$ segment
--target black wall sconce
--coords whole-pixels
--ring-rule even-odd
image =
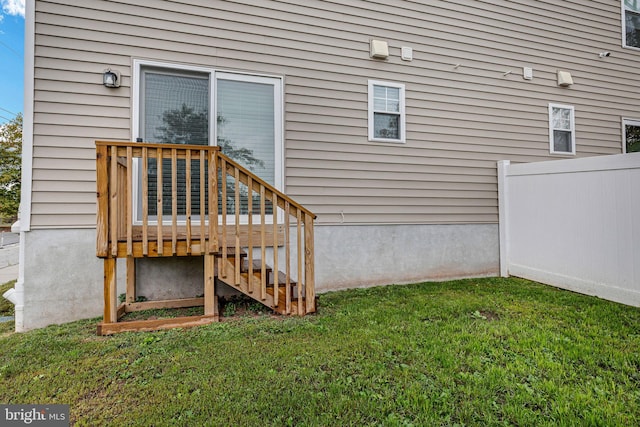
[[[108,69],[103,71],[103,86],[110,88],[116,88],[120,87],[120,72],[111,70],[112,69]]]

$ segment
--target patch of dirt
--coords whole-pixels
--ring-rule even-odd
[[[227,297],[219,297],[219,306],[220,322],[229,321],[242,317],[263,317],[267,316],[274,319],[281,319],[284,317],[274,312],[271,309],[252,299],[243,295],[239,296],[233,296]]]
[[[490,311],[480,311],[480,314],[485,317],[487,321],[496,321],[500,319],[499,315],[497,313]]]

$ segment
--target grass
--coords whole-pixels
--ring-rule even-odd
[[[10,289],[14,287],[16,280],[13,280],[1,285],[0,286],[0,316],[14,316],[14,305],[9,301],[2,297],[2,293],[3,294]]]
[[[126,333],[107,338],[94,335],[97,318],[0,338],[0,403],[69,403],[74,425],[163,426],[185,425],[299,426],[368,425],[401,426],[502,426],[507,425],[576,426],[640,426],[640,310],[518,279],[489,278],[353,290],[320,295],[318,315],[301,318],[279,318],[251,315],[199,328],[148,333]]]

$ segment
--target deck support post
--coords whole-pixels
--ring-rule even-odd
[[[132,256],[127,256],[126,261],[126,303],[134,303],[137,297],[136,292],[136,283],[135,258]]]
[[[117,259],[112,257],[104,258],[104,323],[114,323],[118,321],[117,314]]]
[[[215,294],[215,255],[206,253],[205,252],[204,259],[204,316],[218,316],[218,309],[217,298]]]

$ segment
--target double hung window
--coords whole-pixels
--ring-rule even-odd
[[[549,127],[550,153],[563,154],[575,154],[575,122],[574,107],[565,105],[549,104]]]
[[[368,83],[368,136],[369,141],[392,142],[405,142],[405,88],[403,84],[376,81],[370,80]]]

